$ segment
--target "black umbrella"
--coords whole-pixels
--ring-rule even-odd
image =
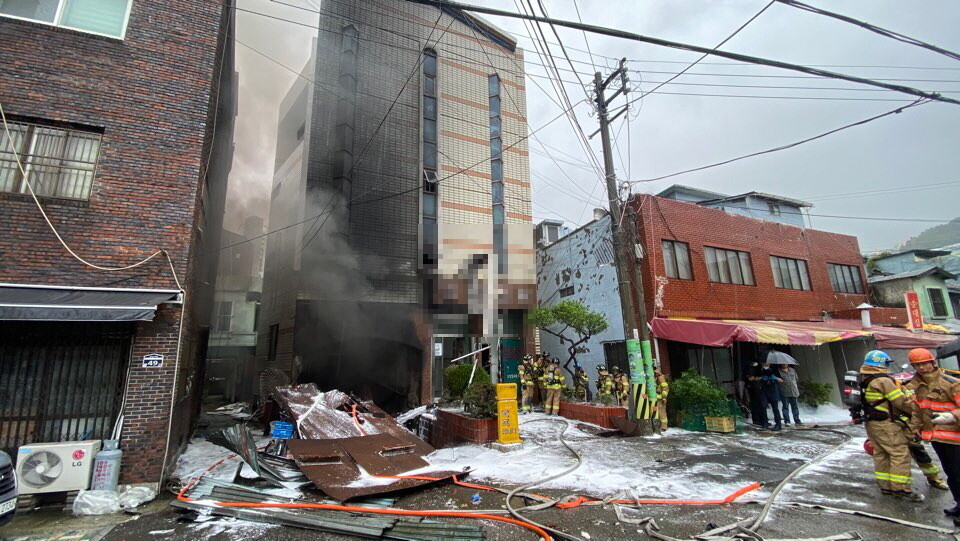
[[[942,359],[948,357],[955,355],[960,354],[960,337],[950,342],[942,345],[937,348],[937,357]]]

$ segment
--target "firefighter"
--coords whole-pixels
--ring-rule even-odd
[[[614,373],[613,377],[615,385],[616,393],[618,404],[623,407],[629,407],[630,384],[627,374],[621,371],[620,367],[614,367],[613,371]]]
[[[575,388],[574,387],[575,396],[582,401],[589,401],[589,380],[588,376],[581,366],[577,366],[574,382]]]
[[[922,440],[932,442],[932,446],[939,458],[947,478],[947,484],[955,500],[955,506],[943,512],[954,519],[955,524],[960,524],[960,505],[960,422],[960,379],[947,375],[939,368],[933,355],[927,349],[920,348],[909,351],[908,358],[917,373],[907,384],[907,389],[913,392],[913,397],[919,409],[915,418],[914,426],[919,428]]]
[[[559,362],[555,360],[550,364],[544,380],[547,392],[547,399],[545,405],[545,413],[549,415],[556,415],[559,413],[562,391],[565,386],[565,377],[559,366]]]
[[[544,369],[545,358],[540,354],[534,361],[532,375],[534,383],[533,390],[533,404],[537,406],[542,406],[546,396],[541,392],[541,382]]]
[[[522,387],[522,406],[521,413],[530,413],[532,410],[531,402],[533,398],[534,389],[536,384],[536,380],[534,376],[533,360],[530,355],[525,355],[522,362],[519,367],[519,377]]]
[[[597,399],[604,404],[609,404],[613,402],[614,384],[613,380],[610,376],[605,365],[598,365],[597,368],[598,372],[598,376],[596,384],[597,390]]]
[[[867,433],[874,447],[874,473],[882,494],[895,496],[911,502],[923,502],[923,496],[913,492],[911,485],[911,469],[908,442],[911,438],[908,424],[915,408],[897,381],[889,375],[888,366],[892,361],[885,352],[874,350],[867,353],[860,371],[863,397],[863,408]]]
[[[669,393],[669,384],[661,371],[658,369],[654,371],[656,387],[657,409],[657,415],[661,423],[661,430],[665,430],[668,426],[667,413],[667,397]]]

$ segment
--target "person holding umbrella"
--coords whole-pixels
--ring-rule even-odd
[[[792,409],[793,420],[796,426],[802,426],[799,416],[798,399],[799,395],[798,380],[797,372],[794,368],[798,363],[793,357],[785,353],[777,351],[773,351],[768,354],[768,360],[771,364],[780,365],[780,376],[782,380],[779,384],[782,400],[782,408],[784,425],[790,426],[790,412]]]

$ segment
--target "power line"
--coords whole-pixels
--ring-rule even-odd
[[[875,68],[930,70],[960,70],[959,68],[870,65],[827,65],[809,64],[809,67]],[[686,73],[692,76],[732,77],[786,78],[793,79],[808,79],[819,78],[819,76],[795,76],[752,74],[709,73],[694,73]],[[281,17],[244,8],[232,7],[232,9],[308,28],[314,31],[335,32],[332,30],[319,28],[315,25],[287,19]],[[879,78],[873,76],[874,80],[893,82],[923,82],[960,83],[960,80],[942,79]],[[658,63],[689,64],[684,61],[646,60],[628,59],[628,62],[641,63]],[[744,67],[742,63],[726,62],[699,62],[700,65],[730,66]],[[671,71],[638,70],[629,70],[634,73],[646,73],[672,75],[678,73]],[[272,2],[319,14],[320,11],[285,3],[278,0],[271,0]],[[373,27],[388,33],[404,37],[409,37],[404,34],[382,27],[371,25]],[[550,67],[527,59],[524,64],[541,67],[545,69]],[[384,45],[396,46],[389,43],[362,37],[360,39]],[[448,44],[448,48],[456,48],[473,51],[470,47]],[[592,53],[597,57],[618,61],[621,59]],[[574,63],[591,65],[590,62],[574,59]],[[556,70],[569,72],[574,70],[557,66]],[[583,52],[587,51],[568,46],[568,49]],[[382,15],[390,15],[382,11],[371,10]],[[530,36],[519,36],[526,37],[529,41]]]
[[[873,80],[775,60],[718,50],[642,35],[626,31],[568,21],[509,12],[480,6],[466,5],[446,0],[406,0],[416,3],[457,9],[513,18],[519,18],[549,23],[599,34],[671,48],[709,54],[747,63],[767,66],[824,77],[848,81],[892,90],[927,99],[960,105],[960,100],[946,97],[914,88],[886,83]]]
[[[839,215],[813,214],[808,212],[808,216],[824,217],[828,218],[873,221],[906,222],[931,223],[945,224],[953,222],[956,218],[947,220],[943,219],[902,218],[880,217],[849,216]]]
[[[806,201],[826,201],[851,197],[863,197],[877,195],[884,195],[893,193],[897,193],[927,190],[934,188],[960,184],[960,181],[950,181],[946,182],[942,182],[908,186],[894,187],[883,189],[877,189],[843,193],[801,198]]]
[[[812,76],[781,75],[765,74],[750,74],[708,73],[693,72],[687,74],[693,76],[729,77],[764,78],[797,79],[815,79],[825,77],[832,78],[832,77],[816,75]],[[874,78],[875,81],[899,82],[925,82],[948,83],[960,83],[960,80],[954,79],[923,79],[901,78]],[[676,73],[672,71],[644,70],[629,70],[633,73],[659,74],[672,75]],[[840,78],[844,81],[850,79]],[[893,90],[888,87],[887,90]]]
[[[752,157],[784,150],[798,146],[850,128],[862,125],[894,114],[898,114],[907,109],[931,102],[928,100],[918,99],[910,104],[875,116],[842,126],[806,139],[738,157],[707,165],[681,171],[653,178],[631,181],[631,183],[646,182],[651,182],[724,165]]]
[[[211,253],[215,253],[266,237],[273,234],[308,222],[335,210],[348,204],[359,205],[373,203],[407,194],[416,191],[423,190],[419,185],[413,188],[365,200],[357,200],[365,193],[350,200],[335,204],[324,212],[309,217],[305,219],[232,244],[217,249],[192,256],[197,257]],[[504,146],[504,150],[515,147],[536,133],[545,129],[565,115],[565,110],[544,124],[527,135],[522,137],[512,144]],[[489,161],[493,158],[486,158],[469,166],[438,179],[438,183],[459,175]],[[579,105],[580,101],[573,105]]]
[[[697,65],[701,61],[707,58],[710,54],[704,53],[703,55],[672,77],[662,82],[657,86],[651,90],[646,92],[641,92],[641,96],[636,99],[641,99],[645,96],[654,93],[662,87],[670,83]],[[777,0],[772,0],[759,11],[713,48],[714,52],[717,50],[750,24],[769,8]]]
[[[825,10],[794,0],[774,0],[784,4],[799,9],[822,15],[855,25],[888,38],[929,50],[956,60],[960,60],[960,54],[941,48],[917,39],[892,31],[876,26],[872,24],[843,15]]]

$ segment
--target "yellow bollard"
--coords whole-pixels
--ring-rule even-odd
[[[498,431],[498,443],[503,444],[514,444],[521,443],[519,432],[518,410],[517,397],[517,385],[513,383],[496,384],[498,421],[497,425]]]

